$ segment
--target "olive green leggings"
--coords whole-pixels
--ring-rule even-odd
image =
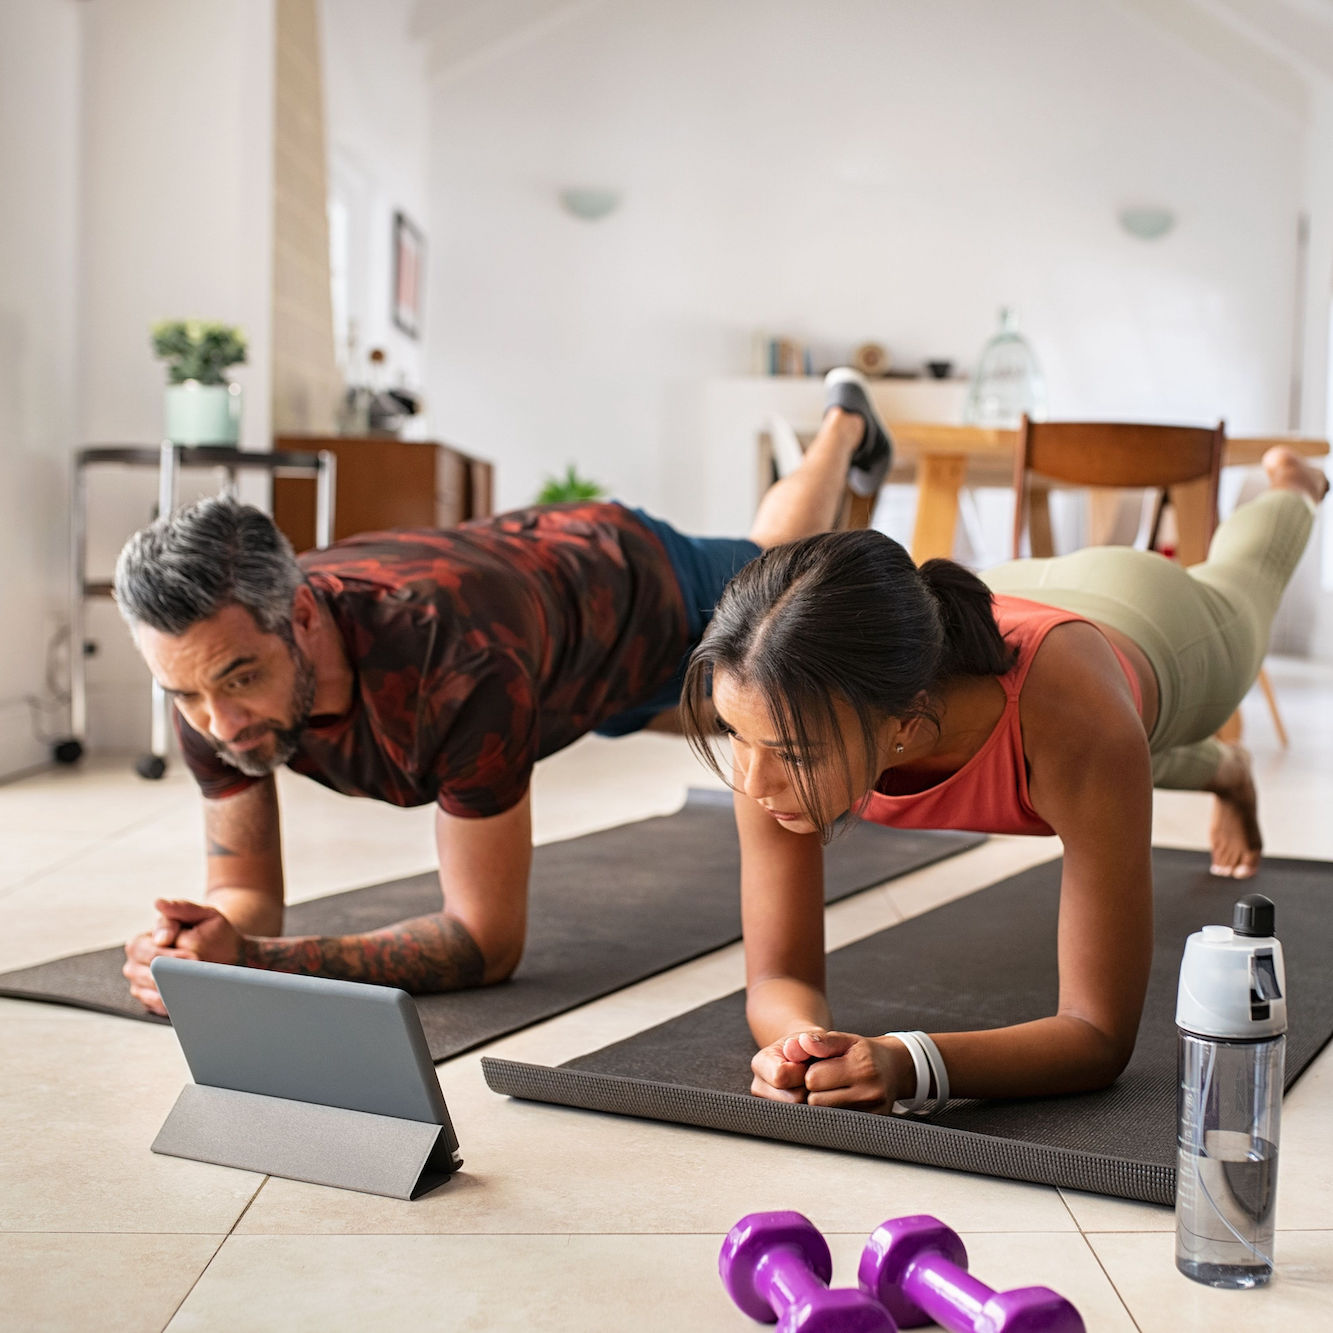
[[[1206,561],[1187,569],[1157,554],[1123,547],[1091,547],[1060,557],[1013,561],[981,574],[991,590],[1065,609],[1118,630],[1140,646],[1153,667],[1159,687],[1159,712],[1150,740],[1155,786],[1199,790],[1209,788],[1225,752],[1213,735],[1233,713],[1255,679],[1267,650],[1272,623],[1282,594],[1304,550],[1312,528],[1315,505],[1305,494],[1290,490],[1270,490],[1236,509],[1215,531]]]

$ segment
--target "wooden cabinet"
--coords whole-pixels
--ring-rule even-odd
[[[274,449],[286,452],[333,452],[337,461],[333,536],[335,541],[361,532],[401,527],[448,527],[493,513],[493,464],[441,443],[404,441],[389,437],[351,437],[279,436],[274,441]],[[275,478],[273,486],[273,517],[298,552],[315,545],[313,481],[302,478]]]

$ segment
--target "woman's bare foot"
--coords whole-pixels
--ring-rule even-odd
[[[1240,879],[1251,877],[1257,872],[1262,848],[1262,838],[1257,819],[1257,799],[1248,752],[1240,745],[1225,746],[1226,754],[1214,780],[1214,808],[1210,831],[1212,857],[1211,874]]]
[[[1290,489],[1305,492],[1317,505],[1328,492],[1330,483],[1323,471],[1309,464],[1290,447],[1279,445],[1268,449],[1261,460],[1273,489]]]

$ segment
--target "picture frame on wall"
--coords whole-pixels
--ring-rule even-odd
[[[393,323],[404,333],[414,338],[420,337],[423,310],[425,241],[422,233],[402,211],[395,211],[393,226],[393,274],[392,315]]]

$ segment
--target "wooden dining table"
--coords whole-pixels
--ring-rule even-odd
[[[1019,432],[1010,429],[905,421],[886,422],[894,442],[894,464],[887,481],[914,483],[918,492],[910,552],[916,562],[953,554],[959,511],[959,491],[965,485],[1011,486]],[[1168,491],[1177,522],[1177,558],[1186,565],[1204,560],[1211,534],[1206,482],[1177,486]],[[1276,434],[1227,437],[1223,466],[1257,466],[1266,449],[1284,443],[1306,458],[1326,456],[1331,449],[1327,440],[1296,435]],[[1037,489],[1032,496],[1036,506],[1031,527],[1032,555],[1050,555],[1049,523],[1044,514],[1045,494]],[[867,526],[875,500],[852,497],[848,526]]]

